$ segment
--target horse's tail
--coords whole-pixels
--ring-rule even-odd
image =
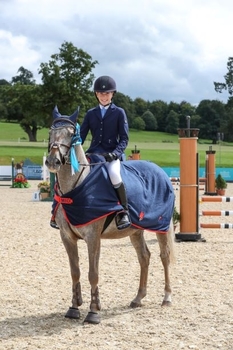
[[[175,245],[175,239],[174,230],[173,219],[171,219],[169,230],[167,234],[168,241],[168,245],[170,252],[170,262],[174,264],[176,262]]]

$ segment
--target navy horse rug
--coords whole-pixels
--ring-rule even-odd
[[[126,190],[132,223],[132,227],[163,233],[167,232],[169,228],[174,206],[174,194],[172,185],[170,180],[166,173],[160,167],[153,163],[146,161],[134,161],[129,161],[121,162],[121,174]],[[91,170],[89,174],[78,187],[62,196],[58,196],[55,188],[55,203],[62,205],[64,215],[67,221],[74,226],[79,227],[89,224],[94,221],[112,214],[123,209],[119,202],[115,191],[110,181],[106,167],[103,165],[96,165]]]

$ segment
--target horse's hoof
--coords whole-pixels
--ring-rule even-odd
[[[167,306],[170,307],[172,305],[171,301],[166,301],[164,299],[161,305],[162,307],[166,306],[165,307]]]
[[[67,318],[75,319],[79,319],[80,317],[80,312],[78,308],[76,308],[70,307],[67,312],[65,316]]]
[[[130,307],[133,308],[141,307],[143,305],[140,303],[138,303],[134,301],[133,300],[130,304]]]
[[[90,312],[92,311],[88,312],[88,313],[83,323],[98,324],[100,323],[100,317],[98,313],[94,312]]]

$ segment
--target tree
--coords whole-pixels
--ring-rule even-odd
[[[168,133],[177,134],[177,129],[179,125],[179,114],[176,112],[172,110],[171,110],[168,115],[166,119],[167,125],[165,131]]]
[[[233,57],[229,57],[228,59],[227,66],[228,73],[224,76],[225,82],[226,83],[222,83],[214,82],[215,90],[216,92],[221,93],[222,93],[223,90],[228,90],[229,95],[232,96],[233,94]]]
[[[91,72],[97,63],[97,61],[92,61],[92,57],[82,50],[74,47],[72,43],[65,42],[62,45],[58,54],[52,55],[49,63],[41,63],[39,73],[42,74],[42,85],[36,85],[32,73],[23,67],[19,68],[17,76],[12,78],[11,84],[7,85],[3,84],[0,89],[0,94],[1,100],[4,99],[8,114],[8,120],[17,120],[22,128],[28,135],[30,141],[37,141],[37,130],[44,127],[50,127],[52,120],[52,111],[55,105],[58,105],[62,114],[69,115],[76,110],[78,106],[82,106],[82,115],[92,106],[95,100],[94,93],[90,91],[95,76]]]
[[[194,126],[193,122],[194,122],[193,116],[195,115],[196,111],[196,107],[191,105],[191,104],[185,101],[183,101],[180,103],[179,116],[179,127],[182,128],[186,128],[187,126],[187,116],[189,116],[191,117],[191,121],[190,122],[192,128]]]
[[[7,119],[7,110],[4,104],[0,102],[0,119],[5,119],[3,120]]]
[[[52,108],[57,104],[62,114],[70,115],[79,105],[81,108],[81,114],[83,114],[92,106],[93,100],[93,94],[89,93],[93,83],[94,77],[92,70],[98,62],[92,60],[92,57],[87,53],[81,49],[76,48],[71,42],[64,42],[61,46],[58,53],[52,55],[51,60],[47,63],[41,63],[39,72],[42,76],[42,83],[43,81],[42,89],[44,97],[44,105],[48,114],[51,115]]]
[[[119,92],[117,92],[114,96],[113,101],[114,103],[125,110],[127,116],[129,127],[132,127],[134,119],[135,113],[134,104],[131,98]]]
[[[157,128],[157,121],[155,117],[152,112],[151,113],[148,109],[147,111],[143,113],[142,118],[144,120],[145,124],[145,129],[149,131],[155,131]]]
[[[23,85],[19,83],[14,84],[16,85],[11,85],[5,89],[4,95],[7,100],[8,120],[11,119],[17,120],[22,128],[28,135],[29,141],[33,142],[37,141],[37,133],[38,129],[45,127],[45,120],[42,105],[41,85]]]
[[[227,113],[228,117],[227,124],[225,128],[223,129],[224,133],[224,139],[230,142],[233,142],[233,136],[232,132],[233,128],[233,108],[231,109],[229,109]]]
[[[136,117],[133,122],[132,128],[133,127],[134,129],[141,130],[145,130],[145,124],[144,120],[140,117]]]
[[[147,102],[141,98],[137,98],[134,100],[134,104],[135,114],[138,116],[142,116],[144,112],[148,109],[148,102]]]
[[[156,100],[158,101],[154,101],[149,105],[149,109],[155,117],[157,121],[157,130],[161,132],[164,132],[166,127],[166,119],[168,111],[168,105],[167,103],[160,100]]]
[[[18,70],[17,73],[20,73],[17,76],[13,77],[12,76],[11,84],[13,85],[19,83],[22,85],[35,85],[36,82],[33,77],[33,73],[30,71],[21,66]]]
[[[216,143],[217,135],[218,132],[223,132],[225,125],[227,117],[225,106],[223,103],[217,100],[202,100],[199,104],[196,110],[196,112],[200,117],[200,124],[199,129],[200,127],[199,137],[202,138],[210,139],[215,143]]]
[[[4,79],[0,79],[0,86],[5,85],[10,85],[10,83]]]
[[[7,110],[7,120],[20,122],[19,123],[22,128],[28,135],[29,141],[33,142],[37,141],[37,130],[45,126],[45,122],[43,106],[43,100],[41,92],[41,86],[35,84],[35,80],[33,78],[33,73],[21,66],[18,70],[19,75],[12,78],[11,84],[6,84],[1,86],[1,91],[0,95],[4,102],[5,106]]]

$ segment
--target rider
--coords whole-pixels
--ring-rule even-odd
[[[116,192],[118,198],[124,210],[118,213],[116,217],[116,223],[119,230],[129,227],[131,224],[125,187],[120,172],[120,161],[128,144],[128,123],[126,114],[124,110],[113,103],[112,99],[116,91],[116,82],[109,76],[101,76],[94,81],[94,92],[99,104],[99,105],[87,111],[83,122],[80,128],[80,133],[83,144],[89,131],[91,131],[92,138],[90,146],[86,152],[92,154],[94,153],[103,155],[106,161],[106,166],[112,184]]]

